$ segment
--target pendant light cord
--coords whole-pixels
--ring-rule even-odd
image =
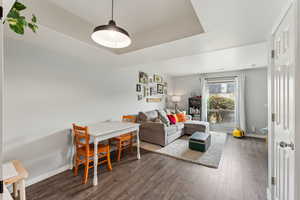
[[[114,17],[114,0],[112,0],[112,21]]]

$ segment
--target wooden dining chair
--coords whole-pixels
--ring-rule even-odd
[[[89,168],[93,168],[93,163],[91,166],[90,163],[93,162],[94,150],[94,145],[90,143],[90,138],[88,128],[87,126],[84,127],[73,124],[73,129],[74,141],[76,149],[75,156],[75,160],[74,175],[76,176],[78,175],[78,171],[79,165],[83,164],[85,167],[84,172],[83,183],[86,184],[88,179],[88,174]],[[107,143],[107,145],[102,144],[98,144],[98,147],[97,152],[99,160],[98,161],[98,165],[105,163],[107,163],[107,167],[110,172],[112,169],[110,157],[110,147]]]
[[[132,151],[133,144],[134,132],[131,132],[111,139],[110,142],[113,141],[116,143],[117,148],[117,152],[116,157],[117,155],[117,161],[120,161],[121,157],[122,151],[128,148],[130,148],[130,151]],[[122,119],[123,122],[127,122],[136,123],[137,117],[132,115],[125,115],[127,116],[123,116]]]

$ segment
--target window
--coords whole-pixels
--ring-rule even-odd
[[[235,127],[236,123],[236,115],[235,111],[236,103],[236,82],[233,78],[232,80],[216,80],[207,82],[208,91],[207,110],[207,118],[210,123],[211,130],[218,131],[231,131]]]

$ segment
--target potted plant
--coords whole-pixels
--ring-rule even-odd
[[[20,35],[23,35],[25,32],[25,28],[27,28],[31,29],[35,34],[38,28],[36,15],[32,14],[31,20],[27,20],[25,16],[21,15],[21,11],[23,11],[27,8],[26,7],[24,4],[17,1],[16,1],[7,16],[6,20],[5,20],[8,24],[11,30]]]

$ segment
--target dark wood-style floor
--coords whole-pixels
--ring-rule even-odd
[[[142,159],[137,161],[134,153],[128,153],[120,163],[113,162],[113,172],[108,172],[105,167],[101,167],[99,177],[99,184],[96,188],[92,186],[92,170],[90,170],[90,176],[89,183],[85,185],[81,184],[82,169],[80,176],[74,178],[71,171],[64,172],[27,188],[27,200],[116,200],[163,200],[167,199],[178,200],[266,200],[267,160],[267,149],[266,145],[262,140],[252,139],[237,139],[229,137],[225,147],[220,165],[218,169],[214,169],[178,160],[158,154],[142,151]]]

